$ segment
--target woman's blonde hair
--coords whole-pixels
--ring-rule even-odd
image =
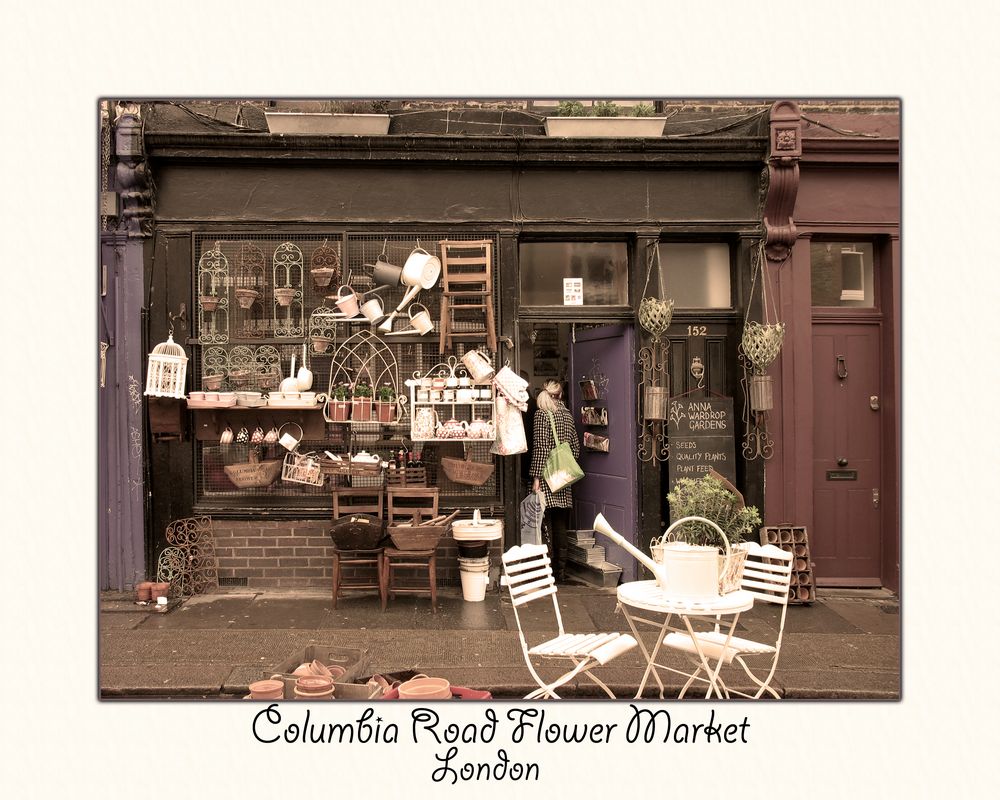
[[[558,381],[552,380],[547,380],[543,385],[542,390],[539,392],[537,400],[538,408],[547,412],[554,412],[560,405],[558,401],[561,397],[562,393],[562,386]]]

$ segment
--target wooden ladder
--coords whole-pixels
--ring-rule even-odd
[[[440,349],[442,353],[454,348],[454,340],[459,339],[485,342],[492,353],[497,351],[497,339],[493,299],[493,242],[489,240],[457,241],[441,240],[442,288],[440,331]]]

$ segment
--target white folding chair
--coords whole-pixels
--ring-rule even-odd
[[[727,698],[731,693],[756,700],[766,691],[776,698],[781,698],[770,685],[779,659],[788,602],[792,555],[773,545],[762,546],[751,541],[740,588],[750,593],[757,600],[782,606],[776,642],[772,645],[733,636],[726,647],[726,634],[716,625],[714,630],[695,633],[702,652],[714,659],[722,658],[728,666],[735,660],[759,688],[754,695],[728,688],[720,681]],[[682,698],[694,680],[705,681],[701,674],[704,670],[697,646],[688,633],[675,632],[664,637],[664,645],[688,654],[693,664],[698,667],[681,690],[679,697]],[[759,679],[746,663],[745,656],[771,656],[770,667],[764,680]]]
[[[509,588],[521,644],[528,670],[540,688],[526,695],[525,699],[559,697],[555,690],[578,675],[584,675],[601,687],[608,696],[615,700],[615,695],[601,680],[591,673],[591,669],[605,664],[636,646],[637,642],[631,635],[618,633],[567,634],[564,630],[556,595],[557,591],[546,546],[529,544],[512,547],[503,555],[504,575],[501,582]],[[551,596],[559,634],[529,649],[518,611],[521,606]],[[548,684],[538,674],[531,660],[532,655],[544,659],[564,659],[573,663],[573,668]]]

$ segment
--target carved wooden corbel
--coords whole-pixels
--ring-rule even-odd
[[[768,157],[768,189],[764,205],[763,220],[765,235],[765,252],[770,261],[782,261],[787,258],[795,241],[797,233],[792,215],[794,209],[799,181],[799,159],[801,155],[801,115],[796,103],[789,101],[778,101],[773,104],[770,111],[770,151]]]
[[[147,238],[151,233],[152,193],[143,146],[143,134],[139,106],[130,104],[123,109],[116,122],[115,135],[115,152],[117,164],[115,173],[122,200],[122,218],[126,225],[129,237]]]

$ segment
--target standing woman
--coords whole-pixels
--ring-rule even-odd
[[[553,422],[559,442],[569,442],[574,458],[579,458],[580,448],[578,436],[573,417],[561,400],[562,392],[561,384],[553,380],[547,380],[537,398],[538,409],[535,413],[533,424],[532,457],[529,475],[533,480],[532,489],[536,492],[543,491],[545,502],[545,518],[548,524],[549,536],[548,544],[553,571],[557,581],[565,580],[564,565],[560,559],[560,547],[564,546],[573,500],[571,485],[553,493],[542,476],[549,453],[556,445],[552,432]]]

